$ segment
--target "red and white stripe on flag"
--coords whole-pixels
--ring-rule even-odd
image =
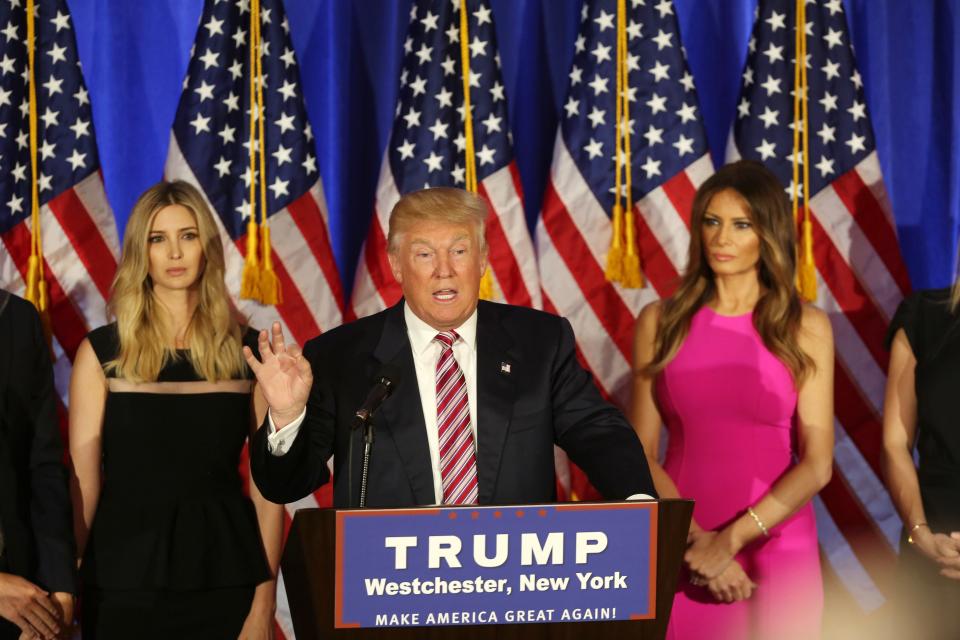
[[[66,407],[71,364],[78,348],[89,330],[107,324],[106,305],[119,256],[119,242],[114,217],[106,198],[100,173],[94,172],[72,187],[54,197],[41,207],[40,218],[46,280],[49,288],[49,312],[52,323],[55,383],[62,402]],[[0,287],[23,297],[33,229],[29,217],[0,235],[4,251],[0,251]]]
[[[106,303],[117,265],[119,242],[115,221],[105,194],[100,169],[90,101],[80,67],[69,9],[63,0],[43,2],[41,17],[35,20],[36,111],[40,116],[34,144],[37,162],[37,184],[40,203],[39,230],[31,227],[32,192],[30,128],[29,123],[27,25],[25,3],[0,3],[0,22],[6,26],[0,54],[10,66],[0,79],[0,93],[8,106],[0,112],[0,156],[5,170],[0,175],[0,286],[23,297],[33,234],[40,233],[49,301],[48,309],[52,325],[55,384],[65,406],[73,356],[89,330],[106,324]],[[44,90],[39,85],[49,77],[57,90]]]

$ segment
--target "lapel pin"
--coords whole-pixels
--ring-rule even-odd
[[[501,362],[500,367],[500,372],[506,374],[510,374],[511,372],[511,364],[507,362]]]

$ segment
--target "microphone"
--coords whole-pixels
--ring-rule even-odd
[[[399,372],[393,367],[386,366],[381,370],[376,382],[368,393],[362,405],[356,410],[351,428],[356,429],[366,424],[373,416],[382,404],[391,394],[399,382]]]
[[[363,438],[364,446],[361,473],[361,482],[359,504],[361,508],[366,507],[366,499],[371,450],[374,439],[374,431],[371,419],[382,404],[389,396],[400,381],[400,372],[398,368],[388,364],[380,370],[377,381],[368,393],[364,402],[356,411],[351,425],[351,433],[349,437],[348,458],[348,492],[349,504],[353,504],[353,444],[354,438],[352,432],[363,426]]]

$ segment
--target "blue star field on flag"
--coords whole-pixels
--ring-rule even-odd
[[[841,0],[807,2],[806,17],[809,130],[810,189],[814,195],[863,160],[876,146],[866,107],[861,77],[856,68]],[[761,3],[749,47],[734,129],[736,143],[742,157],[761,161],[776,174],[789,191],[792,185],[793,165],[794,60],[796,29],[796,0],[774,0]]]
[[[249,215],[249,187],[251,176],[248,157],[250,142],[249,124],[251,103],[249,87],[250,1],[207,0],[202,15],[173,129],[182,153],[231,237],[235,239],[244,233]],[[304,194],[319,178],[311,131],[303,101],[298,67],[289,34],[289,25],[279,0],[261,0],[263,95],[266,116],[265,125],[268,215],[275,213]],[[256,198],[259,211],[259,186]]]
[[[42,205],[99,169],[99,162],[88,93],[82,77],[73,28],[64,0],[38,0],[36,7],[37,46],[35,52],[35,71],[38,135],[37,146],[39,198]],[[25,6],[24,0],[10,0],[0,5],[0,142],[0,233],[7,231],[29,217],[31,209],[31,177],[29,115],[29,78]]]
[[[465,186],[465,148],[462,65],[461,58],[459,0],[416,0],[411,8],[409,25],[405,42],[399,99],[388,151],[390,164],[400,194],[432,186]],[[470,61],[470,91],[477,173],[479,182],[513,160],[504,89],[491,10],[487,1],[471,0],[467,2]]]
[[[707,152],[707,145],[693,79],[685,59],[672,2],[668,0],[630,0],[627,4],[627,49],[629,121],[632,161],[632,200],[636,202]],[[563,138],[580,172],[605,210],[611,212],[614,202],[616,115],[617,0],[603,0],[584,3],[566,102],[561,113]]]

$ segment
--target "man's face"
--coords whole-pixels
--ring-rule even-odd
[[[474,312],[478,301],[480,281],[486,267],[486,252],[481,250],[473,228],[467,225],[430,221],[418,221],[398,236],[396,249],[388,255],[393,275],[400,285],[407,305],[421,319],[439,331],[456,329]]]

